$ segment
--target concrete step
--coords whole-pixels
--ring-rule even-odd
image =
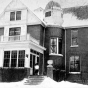
[[[38,85],[43,81],[45,77],[43,76],[29,76],[25,83],[25,85]]]

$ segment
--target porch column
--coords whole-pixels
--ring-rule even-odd
[[[25,54],[26,54],[25,57],[25,66],[27,69],[27,76],[31,75],[30,74],[30,48],[27,48]]]

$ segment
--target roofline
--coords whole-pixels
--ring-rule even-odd
[[[73,26],[63,27],[65,29],[76,28],[87,27],[88,27],[88,25],[81,25],[77,26]]]
[[[46,27],[55,27],[64,28],[62,26],[56,25],[46,25]]]

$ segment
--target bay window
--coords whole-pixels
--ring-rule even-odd
[[[51,37],[50,40],[50,54],[62,54],[62,39],[57,37]]]

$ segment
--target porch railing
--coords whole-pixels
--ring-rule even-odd
[[[21,35],[13,36],[0,36],[0,42],[9,42],[22,41],[28,41],[29,40],[35,43],[39,44],[39,40],[38,40],[34,38],[29,34],[25,35]]]

